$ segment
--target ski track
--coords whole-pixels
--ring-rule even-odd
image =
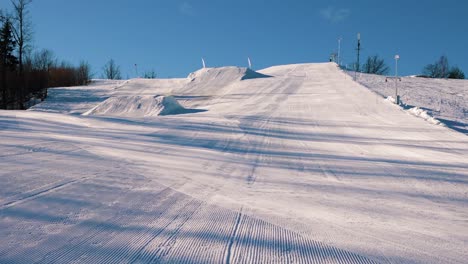
[[[84,177],[79,179],[75,180],[62,181],[51,184],[53,186],[46,186],[42,188],[36,189],[30,192],[22,193],[19,197],[13,196],[15,197],[10,197],[8,198],[6,204],[4,201],[4,204],[0,205],[0,210],[17,205],[18,204],[26,202],[32,199],[34,199],[43,195],[46,195],[51,192],[57,191],[68,186],[69,185],[89,179],[88,177]]]
[[[206,204],[166,187],[159,187],[160,191],[152,195],[150,200],[146,194],[136,194],[130,191],[117,200],[126,201],[131,197],[131,207],[111,209],[101,205],[93,209],[105,216],[114,211],[109,217],[101,217],[100,221],[90,220],[78,221],[64,217],[47,224],[54,225],[65,222],[68,227],[65,231],[37,242],[42,245],[31,252],[27,248],[17,247],[7,252],[0,252],[0,260],[10,263],[160,263],[168,262],[189,263],[222,262],[227,263],[325,263],[374,263],[367,259],[311,240],[276,225],[244,215],[241,209],[237,212]]]

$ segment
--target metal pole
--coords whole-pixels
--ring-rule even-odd
[[[398,90],[398,61],[400,57],[397,53],[397,55],[395,55],[395,100],[396,104],[399,104]]]
[[[395,72],[395,77],[398,77],[398,61],[399,57],[400,56],[396,55],[395,60],[396,65]]]
[[[139,77],[138,74],[138,67],[136,63],[135,65],[136,77],[138,78]]]
[[[358,40],[357,56],[357,66],[356,68],[358,72],[360,69],[360,46],[361,46],[360,42],[361,36],[360,38],[360,34],[359,32],[357,36]]]
[[[357,50],[357,63],[355,65],[355,81],[357,81],[357,72],[359,71],[360,65],[359,66],[360,62],[360,33],[358,33],[357,36],[358,43]]]
[[[340,37],[338,40],[338,61],[337,61],[339,66],[341,66],[341,59],[340,61],[341,56],[340,58],[341,43],[342,38]]]

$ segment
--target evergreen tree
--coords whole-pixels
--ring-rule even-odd
[[[3,24],[0,30],[0,67],[1,75],[2,107],[5,110],[7,106],[8,86],[7,78],[7,72],[13,71],[18,63],[17,58],[13,54],[16,47],[16,43],[14,39],[12,29],[12,25],[8,18],[3,20]]]
[[[451,79],[465,79],[465,75],[463,71],[459,68],[456,66],[454,67],[452,67],[448,75],[448,78]]]

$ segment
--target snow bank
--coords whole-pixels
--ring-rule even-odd
[[[389,96],[385,99],[388,101],[394,104],[396,103],[395,97],[394,99],[392,96]]]
[[[432,124],[438,125],[445,126],[444,124],[432,116],[425,110],[422,109],[418,107],[413,107],[409,109],[408,109],[403,106],[403,110],[404,108],[406,112],[412,115],[423,119]],[[395,98],[391,97],[393,96],[388,96],[385,100],[395,105],[395,107],[400,107],[395,104],[396,102]]]
[[[434,118],[427,113],[428,112],[418,107],[414,107],[405,111],[415,116],[422,118],[427,121],[433,124],[438,125],[443,125],[440,121]]]
[[[155,96],[119,96],[111,97],[85,113],[83,115],[119,116],[126,117],[145,117],[186,113],[188,110],[181,105],[171,96],[163,96],[157,95]]]

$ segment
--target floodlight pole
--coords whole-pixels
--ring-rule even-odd
[[[138,68],[137,64],[133,65],[135,66],[136,75],[137,79],[139,77],[138,72]]]
[[[359,32],[357,35],[358,44],[357,42],[357,61],[355,69],[355,81],[357,81],[357,73],[360,69],[360,58],[361,42],[360,44],[361,36]]]
[[[395,96],[396,104],[399,104],[400,99],[399,101],[398,90],[398,61],[400,58],[400,57],[397,53],[394,58],[395,58]]]

